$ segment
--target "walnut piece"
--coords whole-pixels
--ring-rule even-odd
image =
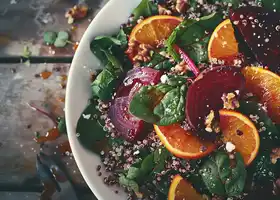
[[[213,132],[218,133],[220,132],[220,128],[217,121],[215,119],[215,114],[213,110],[211,110],[209,114],[206,116],[205,123],[206,128],[205,129],[206,131],[211,133]]]
[[[224,103],[223,107],[226,109],[233,110],[240,107],[240,105],[237,99],[237,97],[235,93],[230,93],[226,94],[224,93],[222,97],[223,103]]]
[[[280,148],[275,148],[274,150],[273,148],[271,155],[270,154],[271,160],[271,162],[274,164],[276,164],[278,159],[280,159]]]
[[[174,67],[174,71],[177,73],[181,74],[185,74],[188,70],[189,72],[189,68],[188,65],[184,62],[186,61],[183,61],[181,62]]]
[[[160,5],[158,5],[158,10],[160,15],[170,15],[173,13],[171,11]]]

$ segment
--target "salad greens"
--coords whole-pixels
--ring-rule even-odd
[[[176,151],[167,150],[160,142],[167,147],[174,146],[180,150],[193,145],[187,140],[185,146],[181,146],[179,134],[177,139],[162,133],[167,141],[161,138],[161,133],[157,133],[159,137],[155,137],[155,133],[150,130],[151,125],[166,126],[174,124],[180,124],[179,129],[186,129],[186,134],[196,137],[201,143],[199,147],[200,154],[204,153],[204,127],[200,129],[190,123],[187,104],[194,106],[201,98],[195,98],[191,104],[186,100],[191,88],[197,80],[202,79],[207,70],[200,74],[198,73],[210,65],[207,51],[210,38],[214,30],[227,16],[230,9],[236,9],[245,1],[237,0],[205,0],[202,7],[201,1],[169,1],[161,0],[155,1],[143,0],[134,10],[127,24],[123,25],[118,33],[112,36],[96,36],[90,44],[90,49],[104,67],[91,84],[92,98],[79,119],[77,125],[77,138],[84,147],[101,155],[102,161],[107,171],[113,172],[118,183],[134,193],[138,197],[142,197],[142,191],[150,191],[154,199],[166,199],[171,181],[173,176],[178,174],[190,183],[201,194],[211,197],[215,196],[223,198],[229,197],[235,199],[247,198],[243,193],[249,193],[248,200],[252,200],[250,194],[255,192],[258,185],[273,187],[280,176],[280,163],[277,156],[272,163],[272,152],[280,148],[280,125],[273,122],[261,105],[253,101],[239,101],[240,107],[234,109],[234,111],[245,115],[252,121],[260,134],[260,149],[254,160],[248,167],[236,145],[231,153],[225,146],[220,144],[222,133],[215,135],[215,143],[218,147],[215,151],[202,157],[191,156],[181,159],[182,155],[178,156]],[[131,44],[128,37],[131,31],[141,20],[153,15],[163,15],[159,12],[158,3],[162,8],[172,10],[172,16],[185,16],[184,20],[174,29],[169,37],[163,43],[160,39],[158,46],[147,49],[139,48],[147,59],[139,60],[139,64],[126,55],[129,44],[137,49],[138,42]],[[182,63],[182,59],[178,51],[178,47],[189,57],[193,60],[198,70],[196,78],[189,70],[190,66],[186,65],[186,71],[176,71]],[[280,3],[275,0],[256,0],[255,2],[276,12],[280,11]],[[44,35],[45,42],[54,43],[57,36],[50,31]],[[195,92],[204,98],[203,94],[208,89],[207,85],[199,85]],[[60,119],[58,126],[60,132],[66,133],[65,119]],[[187,4],[185,13],[180,13],[177,7],[178,2]],[[219,120],[209,114],[204,120],[213,123]],[[212,75],[222,79],[218,71],[213,71]],[[106,102],[103,110],[95,105]],[[118,130],[127,130],[127,137]],[[243,39],[243,35],[238,35],[238,41]],[[220,91],[213,91],[213,97]],[[209,13],[208,11],[211,7],[215,8]],[[240,100],[244,92],[240,91]],[[125,138],[134,138],[126,142]],[[196,15],[195,10],[202,10]],[[134,69],[140,65],[141,70]],[[239,72],[243,81],[244,76]],[[226,105],[219,105],[220,109]],[[218,113],[218,109],[212,113]],[[190,134],[190,130],[196,134]],[[225,71],[230,74],[231,70]],[[132,52],[137,51],[132,48]],[[217,90],[222,90],[222,86]]]
[[[195,63],[206,62],[208,58],[207,49],[208,43],[212,32],[222,20],[221,14],[216,13],[212,14],[204,17],[202,17],[198,20],[191,19],[185,20],[176,28],[166,42],[167,48],[168,53],[177,61],[181,61],[180,55],[176,51],[173,46],[175,44],[188,53],[190,57]]]
[[[100,116],[100,111],[96,108],[97,102],[96,98],[90,101],[90,102],[83,112],[81,116],[78,121],[76,130],[77,134],[77,137],[80,143],[86,148],[93,151],[98,150],[97,143],[98,143],[102,142],[105,138],[106,132],[103,127],[104,127],[105,122],[101,118],[97,117]]]
[[[209,158],[203,165],[200,172],[203,180],[208,189],[211,193],[220,195],[225,196],[225,195],[230,196],[236,196],[240,194],[243,190],[245,185],[246,177],[247,172],[246,171],[244,162],[242,156],[238,153],[236,153],[235,158],[236,163],[232,167],[231,161],[227,153],[221,152],[217,152]]]
[[[185,110],[184,112],[185,104],[185,97],[187,89],[187,86],[182,83],[181,86],[174,86],[166,84],[160,84],[153,86],[145,86],[141,88],[139,92],[135,95],[130,103],[129,109],[130,113],[139,118],[149,123],[153,123],[159,125],[169,125],[174,123],[183,121],[185,117]]]

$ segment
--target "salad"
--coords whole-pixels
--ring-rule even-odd
[[[91,52],[104,64],[104,69],[92,74],[92,97],[77,123],[77,138],[84,147],[100,155],[101,164],[96,167],[96,172],[108,186],[117,185],[123,187],[128,194],[128,199],[177,200],[233,200],[280,199],[280,121],[280,2],[276,0],[162,0],[155,1],[142,0],[138,7],[134,9],[127,22],[121,26],[119,32],[111,36],[97,36],[90,44]],[[102,167],[111,174],[103,177]]]

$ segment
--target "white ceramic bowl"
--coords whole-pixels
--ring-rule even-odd
[[[102,67],[90,50],[90,43],[95,36],[102,35],[111,35],[117,32],[121,24],[126,22],[133,9],[139,4],[141,0],[110,0],[97,15],[91,23],[84,35],[76,52],[71,66],[66,92],[66,105],[65,109],[68,134],[69,139],[73,154],[77,164],[87,184],[99,200],[125,200],[125,194],[121,192],[117,196],[112,189],[104,185],[102,178],[97,175],[96,166],[101,163],[98,156],[88,151],[82,147],[76,137],[76,125],[78,120],[86,105],[88,100],[91,96],[90,83],[90,76],[89,69],[95,70]]]

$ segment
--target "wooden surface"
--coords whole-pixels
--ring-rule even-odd
[[[48,46],[42,45],[42,33],[47,30],[52,30],[57,31],[64,30],[71,31],[71,26],[67,22],[64,16],[66,10],[74,5],[78,1],[72,0],[0,0],[0,64],[0,97],[0,200],[11,200],[26,199],[30,200],[37,199],[40,193],[32,191],[28,191],[23,193],[14,193],[10,188],[15,188],[22,189],[22,183],[27,189],[32,190],[33,185],[39,184],[35,168],[35,157],[41,147],[33,140],[35,131],[40,132],[43,136],[52,126],[51,121],[45,117],[29,108],[26,104],[31,102],[40,107],[46,108],[58,115],[63,115],[64,104],[59,99],[63,98],[65,94],[65,90],[60,88],[61,76],[67,74],[71,64],[34,64],[28,65],[24,63],[12,64],[8,63],[12,56],[19,57],[22,53],[24,46],[29,46],[33,56],[60,57],[68,57],[67,63],[71,61],[71,57],[74,53],[71,46],[60,51],[56,51],[55,55],[51,54]],[[62,159],[74,183],[83,191],[84,195],[80,195],[80,199],[94,199],[94,197],[88,189],[77,167],[71,154]],[[87,2],[92,10],[89,17],[75,24],[77,29],[71,32],[71,41],[75,42],[79,41],[91,20],[104,4],[108,0],[88,0]],[[40,73],[45,70],[52,71],[60,67],[60,71],[53,73],[51,77],[46,80],[34,77],[35,74]],[[45,151],[56,152],[56,145],[68,138],[64,136],[55,141],[48,144]]]

